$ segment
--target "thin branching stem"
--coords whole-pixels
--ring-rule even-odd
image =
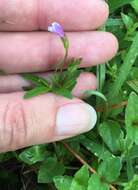
[[[121,102],[117,104],[109,105],[108,107],[108,111],[112,111],[112,110],[121,108],[125,106],[127,106],[128,102],[129,101],[124,101],[122,102]],[[98,112],[104,112],[105,110],[105,108],[103,107],[97,107],[96,110]]]
[[[64,147],[75,157],[79,160],[79,162],[83,164],[88,166],[89,171],[92,173],[97,173],[96,170],[93,169],[83,158],[70,147],[67,143],[63,142]],[[112,185],[110,185],[110,189],[113,190],[118,190]]]

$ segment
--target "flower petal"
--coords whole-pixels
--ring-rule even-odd
[[[63,30],[62,26],[58,23],[57,22],[53,22],[48,28],[48,31],[54,33],[58,35],[62,38],[65,36],[64,30]]]

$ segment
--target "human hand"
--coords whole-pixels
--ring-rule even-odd
[[[70,137],[87,131],[93,128],[96,122],[96,114],[93,108],[79,99],[85,90],[96,89],[96,77],[91,73],[82,73],[78,79],[77,85],[74,87],[73,93],[77,98],[70,100],[50,93],[27,100],[22,99],[24,93],[21,88],[29,84],[17,74],[27,72],[43,72],[44,77],[47,75],[46,71],[52,70],[59,59],[63,57],[64,53],[64,50],[58,37],[43,30],[47,30],[48,25],[55,21],[60,23],[64,28],[67,33],[70,44],[69,57],[82,57],[83,59],[81,67],[86,67],[104,63],[112,58],[118,50],[118,44],[116,38],[110,33],[95,31],[94,30],[102,25],[106,20],[108,16],[108,5],[102,0],[89,0],[85,1],[75,0],[71,1],[53,0],[32,0],[28,1],[20,0],[0,0],[0,70],[3,70],[10,75],[0,76],[0,148],[0,152],[10,151],[36,144],[51,142]]]

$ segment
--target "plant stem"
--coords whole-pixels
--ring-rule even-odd
[[[67,62],[68,53],[68,49],[69,48],[65,49],[65,54],[60,66],[60,71],[62,74],[62,72],[64,68],[65,63]]]
[[[128,102],[129,101],[125,101],[121,102],[117,104],[110,105],[108,106],[108,110],[111,111],[114,109],[118,109],[123,107],[126,106],[127,106]],[[97,107],[96,110],[98,112],[104,112],[105,110],[105,108],[103,107]]]
[[[77,158],[80,162],[81,163],[88,166],[88,168],[91,173],[97,173],[96,170],[93,169],[83,158],[79,155],[66,143],[62,142],[65,148],[73,155]],[[110,189],[113,190],[118,190],[112,185],[110,185]]]

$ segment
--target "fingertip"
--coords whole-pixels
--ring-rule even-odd
[[[96,23],[99,24],[95,27],[97,28],[101,26],[107,21],[109,14],[109,7],[107,3],[103,0],[99,0],[98,2],[97,0],[97,4],[99,4],[98,8],[99,6],[99,9],[97,17],[98,22]],[[100,15],[99,13],[100,11]]]
[[[95,126],[97,119],[96,111],[95,111],[93,107],[92,108],[89,104],[83,103],[75,103],[73,104],[67,104],[63,106],[60,107],[57,112],[56,120],[56,124],[55,133],[57,137],[62,136],[60,137],[65,138],[69,136],[74,136],[78,134],[86,132],[90,130]]]
[[[108,40],[107,38],[107,42],[110,42],[109,47],[110,51],[109,52],[110,54],[109,55],[108,60],[110,60],[117,54],[119,47],[118,39],[115,37],[116,36],[109,32],[106,32]]]
[[[77,80],[77,83],[75,87],[72,92],[74,96],[76,96],[82,98],[84,97],[84,92],[88,90],[95,90],[97,87],[97,81],[96,77],[93,73],[87,72],[83,72],[85,73],[81,73]]]

